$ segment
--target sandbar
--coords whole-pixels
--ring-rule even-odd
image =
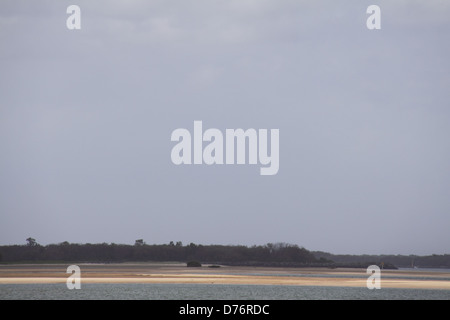
[[[198,268],[187,268],[185,264],[161,263],[80,264],[81,274],[81,283],[111,283],[198,284],[233,285],[273,285],[306,286],[357,287],[366,287],[366,281],[369,276],[364,269],[293,268],[243,267],[222,266],[218,268],[209,268],[205,266]],[[69,264],[45,264],[26,265],[18,264],[16,265],[0,265],[0,284],[28,284],[51,283],[65,283],[71,274],[65,273]],[[450,272],[416,270],[381,270],[381,288],[434,289],[450,290]]]

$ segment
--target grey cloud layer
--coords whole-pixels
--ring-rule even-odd
[[[450,47],[448,43],[450,6],[448,1],[381,1],[383,30],[372,32],[365,28],[367,1],[77,1],[82,10],[82,30],[73,32],[65,29],[65,9],[71,3],[48,1],[1,1],[0,10],[0,243],[22,243],[29,235],[41,242],[130,242],[143,237],[147,243],[177,241],[207,243],[235,243],[250,244],[280,241],[297,243],[310,249],[355,253],[443,253],[447,251],[450,201],[449,97]],[[202,120],[205,128],[280,128],[280,172],[272,178],[258,176],[258,168],[250,166],[175,167],[170,160],[172,130],[192,126],[193,120]]]

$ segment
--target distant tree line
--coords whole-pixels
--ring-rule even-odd
[[[320,262],[311,252],[296,245],[280,243],[249,247],[237,245],[199,245],[192,243],[184,245],[180,242],[165,244],[147,244],[141,239],[136,240],[134,245],[108,243],[96,244],[81,244],[65,242],[43,246],[38,244],[35,239],[29,238],[26,245],[0,246],[0,254],[4,262],[68,262],[72,261],[85,262],[114,262],[137,261],[197,261],[204,263],[227,264],[227,263],[238,264],[255,263],[253,264],[284,263],[308,264]]]
[[[426,256],[408,255],[337,255],[325,252],[315,251],[317,252],[311,252],[319,259],[333,260],[336,266],[349,265],[355,265],[365,261],[370,261],[378,265],[384,262],[385,264],[406,268],[414,267],[423,268],[450,268],[450,254],[437,255],[435,254]]]
[[[64,242],[58,244],[42,245],[38,244],[35,239],[30,237],[24,245],[0,246],[0,262],[5,263],[20,262],[24,263],[43,262],[95,262],[108,263],[117,262],[172,261],[183,262],[196,261],[205,264],[252,266],[289,267],[326,267],[331,268],[344,267],[363,268],[375,264],[386,269],[394,269],[398,267],[408,267],[415,266],[419,267],[450,268],[450,255],[413,256],[391,255],[336,255],[324,252],[312,252],[296,245],[284,243],[270,243],[258,246],[226,245],[203,245],[191,243],[184,246],[181,241],[167,244],[148,244],[142,239],[137,239],[133,245],[108,243],[94,244],[87,243],[83,244]]]

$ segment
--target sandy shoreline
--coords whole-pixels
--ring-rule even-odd
[[[79,264],[81,271],[81,283],[136,283],[204,284],[259,285],[319,286],[360,287],[366,288],[366,282],[368,275],[365,269],[288,268],[239,267],[203,268],[188,268],[180,264],[164,264],[151,263],[147,264]],[[0,284],[27,284],[50,283],[65,283],[70,274],[65,273],[68,265],[0,265]],[[439,272],[407,270],[383,270],[381,274],[381,288],[437,289],[450,290],[450,272]]]

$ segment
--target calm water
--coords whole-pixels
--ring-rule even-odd
[[[450,300],[450,290],[399,289],[385,288],[378,290],[370,290],[366,288],[297,286],[236,285],[186,284],[82,284],[81,290],[68,290],[65,284],[15,284],[13,285],[0,285],[0,300],[16,299],[81,299],[86,300],[97,299],[101,300],[128,299],[173,300],[182,299],[193,300],[197,299],[214,300],[254,300],[258,299],[267,300],[299,300],[310,299],[314,300],[331,299],[367,299],[374,300],[387,299],[424,300],[428,299],[439,300]]]

